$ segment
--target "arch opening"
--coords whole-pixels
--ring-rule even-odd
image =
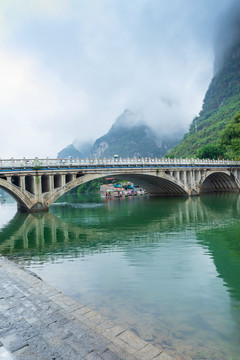
[[[239,189],[233,177],[232,177],[225,173],[221,172],[217,172],[209,175],[204,181],[201,187],[200,192],[200,193],[215,192],[239,192]]]
[[[11,179],[11,183],[16,186],[20,187],[20,176],[12,176]]]
[[[42,189],[42,193],[45,193],[50,191],[50,179],[49,175],[42,175],[41,180]]]
[[[34,184],[33,177],[29,175],[25,176],[25,187],[26,191],[31,192],[29,193],[34,194]]]
[[[58,188],[62,186],[62,176],[60,174],[56,174],[55,176],[54,174],[54,189]]]
[[[89,174],[81,176],[74,181],[73,180],[72,186],[67,188],[64,192],[62,188],[56,188],[54,192],[50,196],[46,193],[45,202],[46,206],[48,207],[58,199],[59,197],[82,184],[89,182],[96,179],[108,177],[114,177],[120,180],[124,180],[132,182],[136,185],[138,185],[148,193],[151,195],[162,196],[187,196],[189,195],[186,189],[180,185],[176,179],[172,178],[172,180],[167,178],[153,175],[143,174],[114,173],[107,173],[103,174]]]
[[[26,191],[18,187],[10,181],[7,181],[0,179],[0,188],[4,190],[6,192],[17,202],[18,210],[21,211],[28,212],[31,208],[34,197],[30,192],[26,195],[27,188]],[[29,186],[32,186],[32,181],[31,176],[29,176],[30,180]]]
[[[71,174],[66,174],[66,183],[68,183],[72,181],[73,179],[73,175]]]
[[[185,191],[186,190],[179,185],[178,186],[176,179],[173,178],[172,180],[167,179],[163,177],[150,175],[140,174],[135,174],[127,175],[117,174],[116,177],[131,181],[132,182],[139,185],[141,187],[147,191],[150,195],[167,196],[186,196],[189,194]]]
[[[4,187],[0,185],[0,201],[4,199],[5,202],[5,200],[8,196],[13,200],[17,202],[18,200],[14,194],[12,194],[9,190]]]
[[[5,192],[13,199],[15,200],[18,205],[19,206],[23,206],[25,207],[26,205],[22,199],[15,193],[10,189],[0,184],[0,188]]]

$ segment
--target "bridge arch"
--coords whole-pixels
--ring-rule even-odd
[[[65,184],[65,186],[59,187],[55,189],[50,193],[43,194],[44,204],[48,207],[53,203],[60,197],[74,188],[87,182],[89,182],[95,179],[101,178],[106,176],[107,175],[87,174],[80,177],[78,177],[74,180],[70,182]]]
[[[92,181],[92,180],[111,176],[130,181],[136,183],[146,190],[148,193],[157,195],[166,196],[188,196],[188,189],[179,181],[169,175],[165,174],[161,174],[161,176],[156,176],[148,174],[144,174],[140,173],[130,174],[126,172],[115,172],[111,173],[107,173],[97,174],[87,174],[82,176],[67,184],[63,187],[55,189],[52,193],[47,193],[43,195],[45,205],[48,207],[58,199],[58,198],[72,189],[82,184]]]
[[[220,171],[214,172],[212,171],[207,173],[205,178],[201,185],[200,189],[200,193],[213,192],[237,192],[240,190],[239,186],[236,181],[235,177],[228,171]]]
[[[6,179],[0,178],[0,187],[5,191],[11,195],[16,201],[18,205],[18,207],[29,208],[31,208],[31,197],[32,199],[34,198],[32,194],[30,193],[27,194],[27,195],[23,193],[23,191],[15,185],[12,183],[7,181]]]
[[[150,194],[166,196],[175,196],[188,195],[188,190],[186,186],[180,181],[176,179],[172,176],[165,173],[161,173],[156,175],[148,174],[135,173],[130,175],[126,174],[120,174],[116,176],[120,179],[126,179],[134,183],[136,183],[146,190]]]

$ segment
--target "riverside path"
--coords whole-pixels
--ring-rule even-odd
[[[65,295],[47,284],[34,274],[20,267],[16,264],[0,256],[0,359],[7,360],[105,360],[174,360],[160,349],[141,339],[132,332],[118,325]]]

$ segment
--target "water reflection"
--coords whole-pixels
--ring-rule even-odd
[[[240,197],[235,194],[217,194],[193,198],[163,199],[135,198],[104,202],[98,197],[74,197],[69,195],[51,207],[51,213],[34,215],[17,214],[8,224],[0,230],[0,253],[13,257],[59,288],[109,317],[117,318],[147,340],[160,344],[169,354],[186,359],[240,359],[240,341],[240,241],[239,237],[240,223]]]
[[[78,248],[88,253],[94,251],[101,251],[102,246],[107,245],[118,246],[123,249],[128,242],[146,245],[146,238],[141,236],[142,233],[148,233],[152,235],[159,231],[164,241],[167,241],[168,235],[175,232],[184,231],[190,231],[197,235],[200,244],[214,254],[213,239],[218,238],[222,228],[229,229],[230,240],[224,236],[219,241],[224,248],[224,254],[228,254],[225,248],[230,247],[237,258],[240,257],[238,236],[239,231],[240,197],[233,194],[217,194],[219,195],[174,199],[139,199],[133,198],[129,201],[116,202],[108,201],[104,204],[99,198],[80,197],[80,203],[78,197],[72,195],[67,197],[72,202],[60,202],[53,205],[50,213],[32,214],[16,213],[13,219],[0,229],[0,253],[7,255],[22,253],[49,253],[64,257],[65,251],[58,253],[64,243],[70,250]],[[112,232],[120,233],[122,230],[135,237],[122,239],[112,237]],[[157,240],[152,236],[148,236],[148,242],[154,244]],[[205,233],[211,231],[216,235],[206,238]]]

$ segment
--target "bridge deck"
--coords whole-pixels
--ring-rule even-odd
[[[112,158],[104,159],[40,159],[37,158],[33,159],[0,159],[0,170],[5,170],[9,169],[16,170],[33,170],[66,169],[73,168],[77,169],[90,168],[123,167],[133,166],[144,167],[169,167],[167,168],[176,167],[214,167],[240,167],[240,161],[228,160],[193,159],[180,159],[158,158],[148,158],[150,157],[142,158],[120,158],[116,159]]]
[[[119,360],[123,359],[132,360],[168,360],[172,359],[160,349],[142,340],[132,332],[117,325],[77,302],[47,284],[35,275],[2,257],[0,258],[0,358],[5,355],[4,359],[37,360],[61,360],[65,359],[78,360],[84,359],[89,360]]]

